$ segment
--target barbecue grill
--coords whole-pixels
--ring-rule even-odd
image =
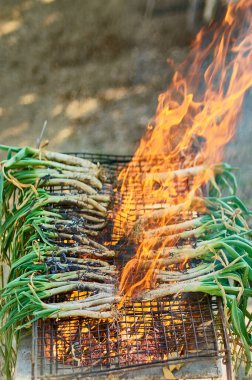
[[[110,374],[116,378],[156,378],[167,377],[167,371],[177,371],[179,378],[218,378],[220,374],[220,369],[217,364],[220,358],[226,364],[227,380],[232,378],[229,337],[222,306],[221,300],[199,293],[179,295],[175,297],[171,296],[152,301],[142,302],[135,300],[127,299],[115,320],[97,320],[85,318],[69,318],[41,320],[33,324],[33,379],[56,379],[105,378]],[[99,242],[113,248],[118,254],[113,263],[119,268],[123,268],[126,263],[134,254],[136,249],[135,245],[127,242],[123,228],[119,229],[126,221],[129,226],[133,221],[134,209],[125,216],[117,213],[122,201],[120,185],[117,181],[118,172],[133,158],[129,156],[116,156],[81,153],[72,154],[101,164],[107,170],[107,181],[101,192],[111,195],[111,203],[108,216],[108,224],[99,237]],[[138,215],[144,214],[145,210],[141,196],[141,184],[136,181],[135,190],[139,196]],[[69,295],[67,299],[71,300],[80,298],[85,294],[80,291]],[[62,187],[58,188],[51,187],[51,192],[67,192],[72,189]],[[53,302],[64,301],[65,295],[56,297]],[[136,161],[136,172],[140,171],[142,162]],[[116,224],[119,237],[112,233]]]

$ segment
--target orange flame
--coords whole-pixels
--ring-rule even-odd
[[[176,245],[178,238],[173,230],[178,222],[178,215],[182,215],[187,219],[193,218],[192,210],[199,211],[200,204],[194,205],[195,196],[200,196],[202,187],[213,177],[213,165],[221,162],[223,157],[223,148],[234,136],[238,116],[241,109],[245,92],[252,86],[252,0],[240,0],[237,4],[229,3],[223,23],[217,28],[213,23],[208,31],[200,30],[186,61],[176,72],[168,90],[159,96],[154,125],[150,125],[137,150],[131,163],[121,171],[118,179],[122,182],[121,192],[123,201],[117,216],[131,216],[134,227],[129,227],[126,218],[123,226],[130,236],[139,235],[139,244],[135,257],[129,261],[122,272],[120,290],[129,296],[152,286],[155,282],[155,270],[162,267],[159,259],[165,250],[169,250]],[[138,228],[155,232],[148,234],[148,238],[142,238]],[[162,234],[163,226],[170,226],[171,234]],[[139,197],[139,187],[136,183],[141,185],[141,193]]]

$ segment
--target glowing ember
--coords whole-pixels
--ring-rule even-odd
[[[129,296],[143,289],[152,287],[155,281],[154,270],[163,268],[160,259],[163,251],[175,246],[179,239],[171,225],[194,218],[203,209],[199,199],[205,186],[219,169],[216,165],[223,160],[223,148],[231,139],[235,132],[236,124],[246,90],[252,86],[252,15],[251,10],[252,0],[242,0],[237,3],[230,3],[220,28],[213,24],[207,32],[203,30],[199,32],[186,62],[178,68],[167,91],[160,95],[154,125],[149,126],[131,163],[121,171],[118,179],[123,183],[121,189],[123,201],[117,216],[132,215],[132,225],[125,224],[124,228],[131,237],[138,240],[139,245],[135,256],[125,267],[121,277],[120,290]],[[139,165],[138,174],[133,175],[136,171],[137,162]],[[147,236],[138,232],[148,230]],[[141,194],[139,194],[138,182],[141,186]],[[116,226],[113,235],[117,236]],[[145,205],[143,211],[139,204]],[[140,210],[137,214],[134,210]]]

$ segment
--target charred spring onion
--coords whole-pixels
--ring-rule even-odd
[[[108,260],[116,254],[112,250],[98,243],[96,238],[106,225],[108,204],[111,198],[101,192],[105,179],[105,173],[101,167],[81,158],[29,148],[20,149],[0,146],[0,149],[7,150],[7,159],[1,162],[0,187],[0,242],[1,262],[10,268],[2,276],[2,287],[0,291],[1,308],[0,313],[1,326],[0,331],[1,343],[0,347],[3,358],[3,371],[9,380],[12,376],[16,357],[15,342],[18,343],[19,330],[39,318],[75,316],[83,316],[93,318],[108,318],[114,315],[113,305],[117,300],[116,292],[117,270]],[[71,295],[76,290],[80,295],[78,300],[72,300]],[[59,302],[57,296],[64,295],[64,302]]]

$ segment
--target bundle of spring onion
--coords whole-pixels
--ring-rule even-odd
[[[140,297],[143,302],[169,295],[173,295],[185,292],[201,292],[216,296],[222,297],[231,330],[236,337],[233,355],[236,365],[240,364],[243,360],[246,364],[246,372],[249,372],[251,365],[251,348],[252,344],[251,331],[252,316],[248,308],[248,301],[252,294],[252,243],[249,237],[250,231],[245,218],[251,214],[235,193],[237,187],[235,178],[228,165],[223,165],[223,177],[219,168],[211,183],[215,185],[209,187],[208,196],[202,197],[195,197],[191,199],[191,210],[205,210],[202,212],[191,214],[186,218],[184,214],[181,221],[181,212],[184,208],[184,204],[179,204],[153,211],[139,218],[131,231],[131,238],[143,246],[148,246],[149,241],[158,236],[154,249],[144,252],[144,260],[135,257],[130,264],[132,268],[137,268],[137,273],[146,273],[146,269],[153,268],[152,288],[141,293]],[[170,224],[160,226],[159,221],[166,216]],[[221,196],[224,185],[232,195]],[[121,287],[125,286],[121,282]]]
[[[67,155],[29,148],[22,149],[0,146],[0,149],[7,150],[7,159],[1,162],[0,187],[0,246],[2,269],[2,287],[0,291],[1,308],[0,313],[1,326],[0,331],[0,345],[4,366],[3,370],[8,378],[12,377],[15,360],[15,341],[18,342],[19,332],[21,328],[40,318],[55,318],[71,316],[83,316],[93,318],[108,318],[114,315],[113,304],[117,301],[116,292],[117,270],[109,261],[116,253],[97,242],[97,237],[106,224],[107,207],[110,200],[108,196],[98,192],[102,189],[105,176],[103,169],[87,160]],[[82,292],[83,296],[76,300],[71,300],[72,291]],[[58,296],[64,295],[63,299]]]

